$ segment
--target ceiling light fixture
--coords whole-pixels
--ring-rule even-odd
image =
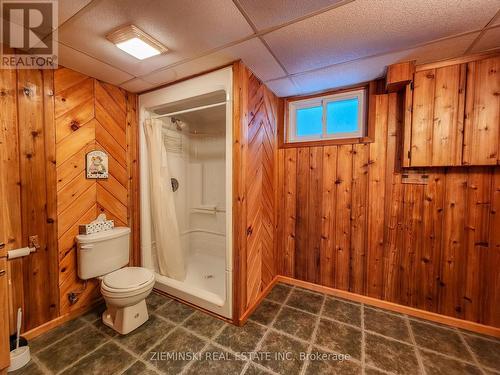
[[[169,50],[159,42],[135,26],[133,25],[128,25],[117,29],[107,35],[106,38],[117,46],[118,48],[140,60],[141,60],[167,52]]]

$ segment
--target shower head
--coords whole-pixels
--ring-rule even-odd
[[[178,131],[182,131],[186,125],[183,121],[174,117],[172,117],[171,119],[172,125],[173,123],[176,127]]]

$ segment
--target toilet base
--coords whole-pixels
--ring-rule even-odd
[[[135,305],[124,307],[115,307],[107,305],[107,308],[102,315],[102,319],[103,323],[121,334],[126,335],[146,322],[149,318],[147,307],[145,300],[144,299]]]

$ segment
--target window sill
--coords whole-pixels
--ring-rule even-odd
[[[338,145],[361,144],[373,143],[375,141],[370,137],[366,136],[364,137],[351,138],[337,139],[330,139],[313,141],[291,142],[285,142],[280,145],[279,148],[293,148],[312,147],[327,146]]]

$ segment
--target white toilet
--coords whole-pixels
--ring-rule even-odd
[[[104,323],[121,334],[126,334],[134,330],[148,320],[148,314],[145,299],[152,291],[155,279],[153,272],[145,268],[137,267],[125,267],[129,261],[130,228],[124,227],[118,227],[110,230],[88,235],[80,235],[76,236],[77,244],[77,254],[78,274],[81,279],[85,280],[98,277],[101,281],[101,292],[105,300],[107,308],[102,317]]]

